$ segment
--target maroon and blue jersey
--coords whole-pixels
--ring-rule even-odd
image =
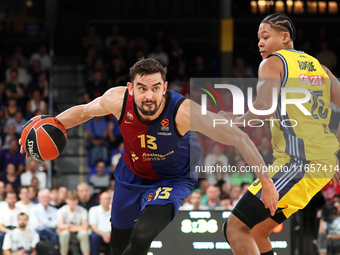
[[[194,170],[194,166],[198,163],[201,152],[198,140],[194,133],[188,132],[183,136],[180,135],[176,127],[175,118],[178,109],[185,98],[179,94],[171,91],[167,91],[166,103],[162,112],[158,118],[151,122],[144,122],[139,115],[132,96],[126,90],[121,116],[118,122],[119,127],[124,138],[124,148],[121,152],[122,156],[119,161],[115,170],[115,190],[112,203],[111,214],[111,222],[113,226],[118,229],[125,229],[133,227],[140,214],[146,206],[153,205],[163,205],[171,203],[174,205],[174,217],[183,202],[191,193],[197,180]]]
[[[118,122],[119,127],[124,138],[124,149],[122,152],[122,157],[132,172],[141,177],[148,179],[157,180],[181,178],[190,178],[190,161],[193,165],[200,159],[200,145],[194,133],[188,132],[183,136],[178,132],[175,121],[176,114],[179,107],[186,98],[175,92],[168,90],[165,106],[158,118],[150,122],[144,122],[139,115],[133,97],[126,90],[121,116]]]

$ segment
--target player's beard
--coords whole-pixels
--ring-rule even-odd
[[[141,112],[143,115],[148,116],[153,116],[158,110],[162,104],[163,99],[163,95],[161,101],[158,106],[157,103],[155,100],[146,100],[142,101],[141,106],[139,106],[136,102],[134,98],[134,102],[137,107]],[[146,104],[147,103],[154,103],[154,110],[147,110],[144,108],[144,104]],[[149,106],[145,106],[148,108],[149,108]]]

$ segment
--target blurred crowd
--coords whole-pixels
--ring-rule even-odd
[[[86,147],[88,154],[89,173],[86,183],[79,184],[76,191],[69,190],[65,187],[47,187],[46,175],[47,167],[46,163],[27,159],[19,151],[18,141],[23,125],[33,116],[48,113],[49,75],[52,65],[52,61],[45,46],[41,45],[36,52],[25,52],[22,46],[17,45],[7,57],[6,62],[0,73],[0,200],[5,202],[0,202],[0,246],[6,237],[5,233],[16,228],[25,217],[19,213],[27,215],[27,225],[38,233],[40,240],[47,240],[61,254],[67,254],[68,250],[75,249],[84,254],[99,254],[98,247],[105,252],[110,238],[109,231],[103,223],[109,215],[110,202],[114,189],[114,173],[123,145],[123,138],[117,125],[117,121],[113,115],[94,118],[86,123]],[[126,37],[127,31],[120,32],[119,24],[112,24],[111,31],[98,36],[95,25],[90,25],[79,44],[82,50],[83,73],[85,82],[81,102],[87,103],[104,93],[107,89],[118,86],[125,86],[129,79],[129,67],[141,58],[154,58],[167,67],[169,88],[190,98],[190,78],[219,77],[218,61],[205,54],[196,54],[181,46],[180,39],[168,36],[165,30],[159,29],[155,32],[153,38],[146,39],[141,36],[130,38]],[[206,170],[199,172],[199,181],[194,191],[180,208],[182,210],[232,210],[241,197],[255,178],[254,174],[246,170],[247,165],[239,151],[231,146],[222,145],[198,134],[202,149],[201,166]],[[296,48],[313,54],[324,64],[336,73],[338,69],[336,54],[331,49],[320,31],[317,45],[304,40],[303,33],[298,29]],[[274,161],[268,122],[261,127],[248,127],[244,129],[259,150],[267,165]],[[242,78],[256,77],[256,69],[251,52],[245,55],[236,53],[233,68],[233,77]],[[221,110],[232,111],[233,100],[230,91],[222,95],[223,103],[217,110],[213,105],[209,109],[215,112]],[[340,194],[340,192],[330,187],[325,187],[323,194],[329,205],[335,193]],[[224,169],[224,171],[212,171],[212,169]],[[104,214],[103,218],[93,215]],[[78,242],[80,246],[72,246]]]

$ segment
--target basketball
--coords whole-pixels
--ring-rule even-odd
[[[47,161],[52,160],[58,157],[64,149],[67,143],[67,135],[66,130],[62,123],[55,118],[51,116],[47,115],[40,115],[34,117],[27,122],[23,128],[21,135],[21,139],[24,150],[29,156],[36,160],[41,161]]]

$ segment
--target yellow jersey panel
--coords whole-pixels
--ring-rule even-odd
[[[284,67],[284,75],[277,110],[272,119],[271,123],[272,140],[274,155],[275,158],[279,158],[287,154],[305,160],[314,160],[330,158],[339,148],[339,144],[334,134],[329,131],[329,124],[331,116],[330,99],[331,82],[328,76],[317,59],[303,52],[288,49],[275,52],[268,57],[277,56],[282,60]],[[311,96],[310,100],[301,105],[307,110],[307,114],[300,110],[296,104],[290,103],[286,103],[286,114],[284,114],[281,103],[283,101],[282,97],[285,91],[285,97],[289,100],[306,98],[305,94],[297,91],[289,92],[289,89],[293,90],[298,88],[302,88],[309,92]]]

